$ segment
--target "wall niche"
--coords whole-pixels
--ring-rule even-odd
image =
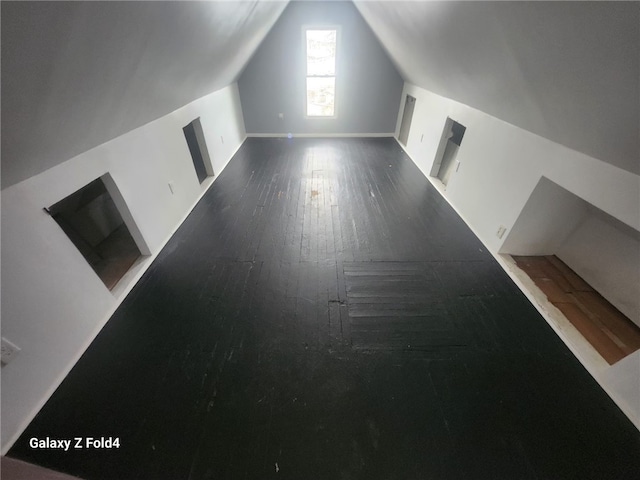
[[[206,143],[204,133],[199,116],[183,128],[183,132],[190,152],[194,168],[200,184],[204,182],[206,178],[214,176],[214,172]]]
[[[431,171],[430,176],[439,178],[443,185],[447,186],[453,173],[457,170],[458,166],[456,158],[466,130],[465,126],[448,117],[445,122],[444,127]]]
[[[109,290],[113,290],[116,285],[143,254],[148,255],[148,251],[125,203],[110,174],[98,178],[49,207],[45,209],[61,228]],[[129,226],[133,227],[137,240],[133,236]],[[123,215],[130,221],[125,222]]]

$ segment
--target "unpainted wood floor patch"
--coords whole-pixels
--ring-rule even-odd
[[[585,281],[556,256],[512,256],[516,263],[534,282],[543,292],[551,303],[559,309],[562,313],[609,364],[613,364],[640,349],[640,328],[636,325],[597,292]]]

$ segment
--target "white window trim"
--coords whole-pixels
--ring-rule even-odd
[[[339,73],[338,62],[341,37],[341,27],[338,25],[303,25],[302,29],[304,77],[304,86],[303,90],[304,94],[304,118],[312,120],[330,120],[338,118],[338,77]],[[331,116],[308,115],[307,108],[307,78],[310,78],[307,74],[307,45],[306,32],[309,30],[336,30],[336,38],[335,75],[325,77],[333,77],[335,80],[334,105],[334,114]],[[323,76],[314,76],[318,78]]]

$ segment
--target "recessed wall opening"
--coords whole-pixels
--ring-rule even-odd
[[[410,131],[412,120],[413,115],[415,107],[416,98],[410,95],[406,95],[406,97],[404,109],[398,139],[403,145],[407,145],[408,138]]]
[[[142,255],[148,255],[149,251],[136,228],[135,234],[138,238],[137,242],[123,217],[132,222],[130,214],[111,176],[108,174],[96,179],[48,208],[48,212],[65,233],[110,291]]]
[[[500,252],[511,255],[519,266],[534,282],[547,298],[603,357],[611,364],[640,348],[640,268],[640,232],[546,178],[542,177],[536,186],[504,242]]]
[[[445,186],[449,183],[452,174],[457,170],[458,166],[456,158],[464,136],[466,131],[466,127],[450,118],[447,118],[430,175],[439,178]]]
[[[185,137],[191,156],[198,180],[202,184],[207,177],[214,176],[214,172],[209,154],[200,120],[198,117],[182,129]]]

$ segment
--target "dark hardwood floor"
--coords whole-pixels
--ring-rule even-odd
[[[640,470],[640,434],[588,374],[476,238],[392,139],[248,139],[8,455],[89,479],[485,479],[636,479]],[[29,438],[119,437],[119,449],[55,451],[30,449]]]

